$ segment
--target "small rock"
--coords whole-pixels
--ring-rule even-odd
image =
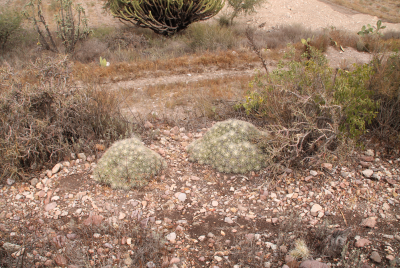
[[[329,171],[332,170],[333,166],[332,164],[328,163],[324,163],[320,165],[322,166],[320,167],[328,169]]]
[[[173,264],[181,262],[180,261],[180,259],[176,257],[174,257],[170,260],[170,264]]]
[[[10,178],[7,179],[7,184],[11,186],[11,184],[12,186],[15,182],[16,181]]]
[[[120,212],[119,217],[118,216],[119,220],[125,219],[124,218],[126,217],[126,214],[122,212]]]
[[[362,173],[366,178],[370,178],[373,174],[373,170],[369,169],[365,169],[367,170],[363,170]]]
[[[114,247],[109,243],[104,243],[103,246],[107,248],[111,249]]]
[[[201,243],[202,242],[205,240],[206,236],[204,235],[200,236],[199,235],[198,239]]]
[[[386,259],[390,261],[392,261],[396,258],[392,255],[386,255]]]
[[[4,250],[10,253],[13,253],[19,250],[20,250],[21,246],[16,244],[8,243],[10,242],[5,242],[2,247],[4,248]]]
[[[231,224],[233,223],[233,220],[229,217],[225,217],[224,222]]]
[[[370,149],[368,149],[365,153],[366,156],[371,156],[372,158],[375,154],[374,155],[374,150]]]
[[[57,206],[56,202],[51,202],[53,203],[46,204],[44,209],[46,210],[44,211],[50,211],[57,207]]]
[[[371,253],[370,259],[371,259],[376,262],[379,263],[382,261],[380,256],[378,252],[374,251]]]
[[[374,228],[376,224],[376,217],[370,217],[366,219],[365,219],[361,222],[361,226],[372,228]]]
[[[318,217],[319,212],[323,210],[323,208],[318,204],[314,204],[311,209],[310,211],[312,216],[316,217],[317,215]]]
[[[184,193],[179,193],[178,198],[179,201],[184,202],[186,199],[186,194]]]
[[[283,245],[279,247],[280,251],[283,253],[287,253],[287,247],[284,245]]]
[[[385,203],[384,203],[382,207],[382,209],[386,211],[390,210],[390,208],[389,204]]]
[[[30,181],[31,186],[36,186],[37,182],[38,184],[38,179],[36,178],[34,178],[31,180]]]
[[[150,261],[151,262],[147,262],[146,265],[147,268],[156,268],[156,266],[154,262]]]
[[[128,256],[128,257],[124,259],[124,264],[128,266],[129,267],[133,264],[133,260]],[[152,266],[150,267],[154,267],[156,266]],[[148,267],[150,266],[145,265]]]
[[[359,239],[355,244],[356,247],[360,248],[368,245],[372,243],[367,239],[362,238],[364,239]]]
[[[177,233],[173,232],[169,234],[168,234],[166,238],[171,242],[175,241],[176,239],[176,234]]]
[[[54,174],[55,174],[59,172],[62,166],[59,162],[58,164],[57,164],[53,167],[51,171],[53,175]]]
[[[306,260],[301,263],[299,267],[302,268],[328,268],[328,265],[315,260]]]
[[[66,258],[67,257],[62,256],[64,255],[57,254],[54,260],[55,262],[58,266],[62,266],[62,267],[66,266],[68,262]]]
[[[212,201],[212,206],[216,207],[217,205],[218,207],[218,202],[216,201]]]
[[[84,161],[86,161],[86,155],[84,153],[80,153],[76,156],[78,156],[78,158]]]
[[[87,226],[92,225],[97,226],[98,224],[99,226],[102,221],[103,221],[104,217],[100,215],[90,214],[90,216],[82,223]]]
[[[153,128],[153,124],[152,124],[148,121],[146,121],[144,125],[145,128],[148,129]]]
[[[218,256],[214,256],[214,258],[217,262],[221,262],[222,260],[222,258]]]
[[[310,170],[310,175],[315,177],[316,176],[318,175],[318,172],[313,170]]]

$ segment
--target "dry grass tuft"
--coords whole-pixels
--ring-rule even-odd
[[[24,171],[41,168],[45,164],[50,164],[56,161],[60,161],[72,151],[91,151],[94,147],[94,142],[99,139],[114,140],[130,133],[130,129],[120,114],[118,106],[120,100],[115,92],[103,92],[94,87],[75,87],[70,78],[70,65],[66,56],[56,58],[41,58],[26,68],[17,72],[12,67],[3,67],[0,71],[2,86],[2,94],[0,98],[0,149],[2,153],[0,157],[0,167],[2,178],[13,177],[24,177]]]

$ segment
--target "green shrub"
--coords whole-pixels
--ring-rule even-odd
[[[248,15],[253,13],[255,12],[257,7],[261,6],[267,0],[228,0],[228,4],[233,10],[229,17],[230,21],[230,24],[232,24],[234,19],[239,15],[242,14]]]
[[[344,117],[341,123],[341,130],[347,132],[351,138],[358,137],[366,131],[366,125],[370,124],[377,114],[377,109],[380,103],[373,100],[373,92],[370,88],[370,81],[374,74],[372,66],[365,64],[356,66],[354,71],[348,72],[350,71],[339,70],[336,77],[334,93],[335,103],[341,106]]]
[[[13,35],[21,29],[22,18],[21,14],[17,11],[9,8],[2,8],[0,11],[0,43],[1,49],[5,49],[7,43]]]
[[[212,166],[220,172],[244,173],[259,170],[266,165],[266,156],[261,148],[260,144],[253,142],[259,139],[267,139],[267,134],[258,130],[255,126],[247,122],[238,120],[229,120],[217,123],[201,138],[191,143],[188,147],[191,161],[197,161],[201,164],[207,164]]]
[[[94,171],[94,179],[102,183],[109,185],[113,188],[119,188],[128,190],[135,187],[142,187],[148,184],[149,180],[153,178],[160,170],[166,167],[166,163],[161,156],[144,146],[142,142],[136,138],[131,138],[115,142],[108,150],[107,150],[99,161],[95,170]]]
[[[149,28],[155,32],[162,35],[169,36],[187,28],[192,23],[198,21],[206,20],[216,15],[223,8],[223,0],[156,0],[152,1],[146,0],[141,1],[131,0],[107,0],[105,6],[106,9],[110,10],[113,16],[122,20],[126,21],[143,28]]]

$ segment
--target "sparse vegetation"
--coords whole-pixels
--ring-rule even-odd
[[[88,26],[88,20],[85,15],[85,11],[79,4],[75,6],[77,17],[74,13],[73,8],[73,4],[71,0],[60,0],[59,5],[57,5],[58,13],[55,17],[57,28],[56,35],[62,42],[66,53],[70,53],[74,52],[76,44],[80,41],[86,39],[91,32]],[[43,48],[54,52],[58,52],[58,48],[44,16],[42,9],[42,0],[31,0],[25,7],[31,11],[26,10],[24,13],[27,19],[31,21],[39,36],[39,40],[38,45],[42,46]]]
[[[72,2],[68,0],[50,1],[42,13],[39,1],[31,1],[36,20],[29,16],[39,33],[39,40],[32,38],[32,33],[18,26],[5,41],[0,68],[0,267],[42,266],[123,267],[217,266],[222,267],[282,267],[285,261],[289,267],[298,267],[301,260],[318,259],[335,267],[359,267],[370,260],[371,246],[358,247],[350,227],[356,226],[354,235],[371,238],[370,242],[382,258],[381,265],[395,265],[399,245],[392,242],[399,229],[394,217],[399,193],[397,180],[400,137],[400,33],[366,29],[359,35],[334,28],[313,30],[297,25],[246,27],[232,21],[238,14],[252,12],[262,1],[236,2],[237,14],[204,23],[177,18],[176,24],[151,25],[133,17],[134,11],[118,13],[129,21],[142,27],[113,27],[98,25],[91,36],[69,25],[84,25],[82,9],[77,10],[75,21],[62,20],[72,16]],[[369,64],[331,68],[324,54],[341,51],[359,53],[347,47],[355,48],[374,59]],[[361,219],[371,215],[379,217],[376,228],[362,229]],[[359,152],[355,145],[375,141],[382,150]],[[43,20],[47,12],[59,12],[59,18],[50,26]],[[366,165],[381,179],[368,179],[362,174]],[[214,16],[222,3],[215,0],[209,10]],[[316,214],[310,212],[316,203],[322,207]],[[361,162],[361,154],[368,154],[368,162]],[[358,210],[346,208],[347,204],[358,206]],[[96,216],[100,224],[87,220]],[[114,1],[129,6],[131,1]],[[89,12],[97,3],[89,2]],[[68,56],[59,53],[63,47]],[[73,153],[85,152],[83,157]],[[208,1],[197,1],[201,6]]]
[[[1,178],[23,178],[27,171],[37,170],[52,161],[59,161],[75,150],[89,152],[94,150],[94,143],[96,139],[115,140],[130,134],[130,128],[119,113],[119,103],[117,92],[103,92],[89,86],[82,88],[76,88],[70,78],[71,67],[68,57],[61,57],[54,58],[42,58],[30,65],[26,69],[16,73],[14,69],[5,66],[1,68],[0,72],[2,84],[2,90],[0,98],[0,148],[1,152],[0,159]]]

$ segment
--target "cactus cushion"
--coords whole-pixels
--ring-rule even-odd
[[[191,161],[197,161],[201,164],[208,164],[212,166],[220,172],[233,173],[245,173],[258,170],[265,166],[266,158],[261,147],[253,141],[261,139],[267,138],[267,134],[259,130],[252,124],[244,121],[236,120],[229,120],[217,123],[200,139],[195,141],[188,146]]]
[[[131,138],[115,142],[108,150],[107,150],[99,161],[94,171],[94,179],[102,183],[109,185],[113,188],[126,189],[137,187],[141,187],[147,185],[149,180],[167,165],[162,157],[153,151],[144,146],[140,140],[136,138]]]

